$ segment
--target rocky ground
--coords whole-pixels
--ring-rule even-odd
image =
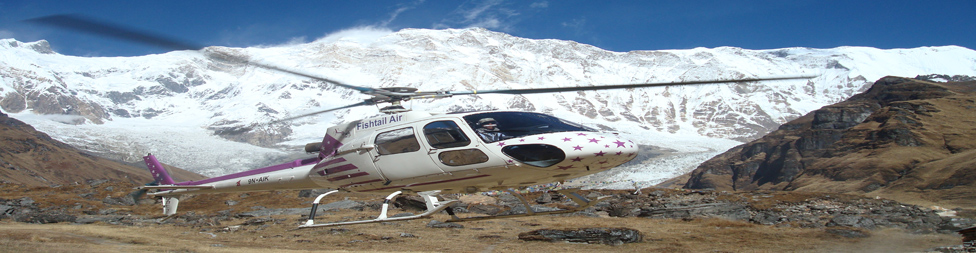
[[[681,251],[726,250],[733,251],[770,250],[811,251],[861,249],[876,250],[885,245],[901,245],[893,251],[920,251],[961,244],[960,237],[953,231],[976,225],[974,209],[943,210],[899,203],[891,200],[846,195],[791,192],[732,192],[694,191],[648,188],[637,193],[628,191],[584,191],[580,193],[592,199],[603,198],[600,203],[584,211],[571,214],[444,224],[448,216],[441,214],[430,219],[294,231],[297,224],[307,219],[308,205],[316,193],[287,191],[234,194],[217,194],[192,196],[182,200],[179,215],[162,218],[157,202],[146,199],[135,201],[130,197],[133,185],[101,181],[55,187],[29,187],[11,184],[0,184],[0,234],[10,238],[24,238],[28,241],[0,241],[4,246],[32,248],[50,246],[53,251],[97,250],[99,245],[124,246],[118,249],[168,251],[165,241],[184,239],[202,245],[183,249],[190,251],[211,251],[270,248],[308,250],[324,244],[336,250],[399,251],[404,249],[429,251],[503,251],[532,249],[547,250]],[[368,219],[378,214],[381,196],[345,193],[324,199],[316,221]],[[461,217],[518,213],[525,211],[514,196],[506,193],[496,196],[474,195],[444,196],[462,200],[456,209]],[[527,193],[534,211],[547,211],[574,205],[567,198],[555,193]],[[403,196],[396,200],[393,216],[419,212],[423,205],[417,197]],[[74,238],[88,238],[78,242],[85,247],[49,243],[51,234]],[[129,238],[133,229],[140,234],[152,234],[143,239]],[[459,248],[446,247],[453,242],[465,245]],[[568,240],[577,244],[555,243]],[[253,243],[270,239],[268,244]]]

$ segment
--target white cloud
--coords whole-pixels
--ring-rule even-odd
[[[294,37],[288,40],[284,45],[292,45],[303,44],[307,42],[305,36],[301,36],[297,37]]]
[[[278,44],[275,42],[268,42],[269,35],[276,34],[281,34],[281,30],[286,28],[279,27],[269,24],[251,24],[249,25],[237,26],[232,29],[219,32],[216,41],[208,43],[208,44],[237,47],[270,47]]]
[[[334,32],[316,40],[315,42],[330,43],[342,40],[347,41],[352,41],[364,45],[370,44],[376,41],[380,38],[394,32],[387,28],[382,28],[371,26],[367,26],[365,27],[356,27],[335,32]]]
[[[548,6],[548,2],[546,1],[542,1],[538,2],[535,2],[530,5],[530,8],[547,8]]]
[[[480,20],[476,23],[474,23],[468,26],[469,27],[477,27],[491,29],[503,29],[503,30],[507,27],[503,27],[503,23],[499,20],[494,18],[488,18],[486,19]]]
[[[562,22],[561,25],[568,28],[579,29],[583,28],[586,22],[586,18],[581,18],[579,19],[572,19],[571,21],[567,22]]]
[[[399,14],[407,10],[411,9],[411,7],[400,7],[392,13],[390,14],[390,18],[380,23],[379,26],[383,27],[387,27],[388,25],[396,19]]]
[[[464,11],[461,11],[462,16],[465,18],[464,22],[471,22],[477,19],[484,13],[492,7],[501,3],[501,0],[492,0],[488,1],[483,1],[480,5],[476,6],[472,9]]]
[[[86,121],[85,117],[78,115],[49,114],[20,113],[13,116],[19,120],[48,120],[66,124],[75,124]]]
[[[388,27],[390,23],[391,23],[402,13],[408,10],[413,9],[420,5],[424,3],[424,0],[418,0],[413,2],[405,4],[398,4],[399,7],[391,13],[390,12],[390,17],[386,20],[376,25],[382,27]]]
[[[459,7],[440,22],[434,24],[433,28],[437,29],[463,27],[466,28],[475,27],[479,27],[506,32],[511,32],[519,20],[515,17],[520,15],[520,13],[512,9],[506,7],[507,5],[503,0],[490,0],[481,2],[473,6],[467,6],[463,5]]]
[[[14,33],[10,31],[6,30],[0,30],[0,39],[13,38],[14,38]]]

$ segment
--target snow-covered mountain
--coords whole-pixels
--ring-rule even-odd
[[[813,79],[763,82],[524,95],[485,95],[405,102],[415,110],[450,111],[481,109],[523,110],[543,112],[604,129],[613,129],[643,144],[667,148],[675,152],[584,180],[602,183],[627,178],[645,183],[658,181],[686,172],[702,161],[744,141],[755,139],[788,121],[827,104],[839,102],[865,89],[871,82],[886,75],[909,76],[929,74],[976,75],[976,51],[954,46],[883,50],[863,47],[844,47],[829,49],[796,48],[753,50],[730,47],[675,50],[613,52],[571,41],[526,39],[478,28],[439,30],[407,29],[396,32],[371,32],[366,38],[333,36],[305,44],[271,47],[236,48],[214,47],[205,48],[285,68],[300,70],[359,86],[376,87],[408,86],[426,90],[474,90],[551,87],[805,75],[817,75]],[[320,140],[326,127],[377,113],[374,107],[359,107],[267,127],[228,140],[214,135],[214,129],[267,122],[320,109],[355,104],[365,97],[356,92],[316,81],[235,62],[208,59],[198,52],[182,51],[135,57],[77,57],[58,54],[44,41],[26,43],[8,39],[0,40],[0,110],[81,149],[125,160],[134,160],[151,151],[164,161],[208,176],[269,164],[274,159],[298,155],[295,147]]]

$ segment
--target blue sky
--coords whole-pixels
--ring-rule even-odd
[[[58,53],[83,56],[125,56],[161,53],[168,50],[143,46],[25,23],[20,20],[53,14],[74,13],[174,37],[204,45],[236,46],[272,45],[310,41],[341,31],[357,30],[368,27],[394,31],[405,28],[426,28],[433,29],[481,27],[526,38],[571,40],[613,51],[650,50],[729,46],[751,49],[768,49],[790,47],[832,48],[842,46],[866,46],[886,49],[952,45],[976,49],[976,0],[888,0],[884,1],[742,0],[699,0],[611,1],[552,0],[424,1],[298,1],[204,0],[184,1],[102,0],[96,1],[0,0],[0,38],[14,38],[23,42],[47,39]]]

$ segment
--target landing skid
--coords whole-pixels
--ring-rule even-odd
[[[444,202],[439,202],[434,195],[440,191],[422,192],[418,193],[425,200],[427,207],[427,211],[421,214],[408,216],[396,217],[387,217],[389,204],[392,199],[401,193],[401,191],[397,191],[389,195],[384,201],[380,215],[376,219],[355,221],[327,223],[321,224],[315,224],[314,221],[316,210],[322,198],[333,193],[338,192],[338,190],[334,190],[320,195],[314,200],[309,217],[305,224],[299,226],[298,228],[309,228],[335,226],[371,223],[379,222],[398,221],[418,219],[427,217],[433,214],[446,209],[457,200],[452,200]]]
[[[505,215],[478,216],[474,217],[468,217],[462,218],[455,215],[452,209],[448,208],[447,211],[453,218],[445,222],[458,222],[484,220],[493,219],[508,218],[532,216],[570,213],[582,211],[600,202],[601,199],[606,197],[601,197],[596,200],[591,201],[582,196],[577,193],[578,189],[565,189],[556,191],[559,193],[569,197],[574,202],[578,205],[578,207],[569,209],[543,212],[534,212],[531,207],[522,195],[517,192],[510,190],[505,190],[518,198],[521,203],[526,209],[526,213]]]
[[[571,213],[581,211],[594,205],[599,202],[602,197],[594,201],[591,201],[575,192],[580,189],[564,189],[556,192],[568,197],[579,206],[578,207],[564,210],[541,212],[534,212],[531,207],[522,195],[512,190],[505,190],[518,198],[522,205],[526,207],[526,213],[518,214],[469,217],[462,218],[457,216],[449,206],[458,201],[452,200],[442,202],[438,201],[436,196],[440,191],[419,192],[418,194],[424,199],[427,207],[427,211],[418,215],[395,217],[387,217],[390,201],[401,193],[401,191],[397,191],[387,196],[382,206],[381,213],[377,218],[369,220],[352,221],[315,224],[314,219],[320,201],[326,196],[338,192],[338,189],[319,195],[313,202],[309,217],[305,224],[299,226],[298,229],[321,227],[361,224],[380,222],[412,220],[415,219],[425,218],[443,210],[447,212],[452,218],[446,222],[458,222],[517,217]]]

